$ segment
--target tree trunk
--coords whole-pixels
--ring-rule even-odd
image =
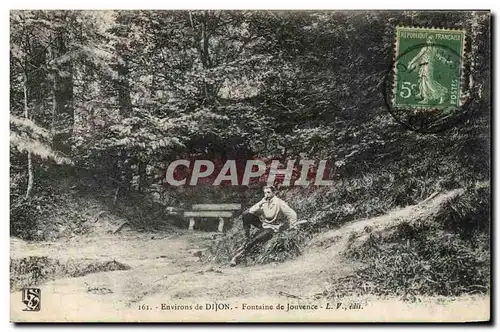
[[[57,93],[57,84],[56,80],[55,73],[51,73],[50,76],[52,83],[52,108],[51,123],[50,130],[52,138],[52,142],[51,143],[53,148],[53,139],[56,133],[56,128],[57,108],[57,101],[56,97]]]
[[[28,152],[28,183],[25,196],[25,199],[29,199],[34,183],[34,175],[33,168],[32,157],[30,152]],[[24,115],[26,119],[29,119],[28,106],[28,101],[27,86],[28,82],[26,73],[23,73],[23,81],[24,103]]]
[[[119,77],[116,84],[116,88],[118,92],[119,105],[120,109],[120,114],[124,117],[130,117],[132,110],[132,104],[130,95],[129,72],[128,62],[125,55],[122,54],[122,61],[118,62],[117,70]]]
[[[125,42],[119,41],[116,48],[118,59],[116,66],[118,77],[114,84],[118,95],[118,99],[120,114],[125,118],[130,116],[132,112],[131,91],[129,80],[130,71],[129,64],[129,51]],[[117,24],[115,33],[119,37],[126,39],[130,39],[130,25],[131,16],[121,11],[117,18]]]
[[[139,178],[138,185],[138,191],[141,192],[145,189],[146,185],[146,163],[142,161],[142,158],[139,158],[138,165],[138,174]]]
[[[37,39],[33,38],[27,37],[29,39],[30,49],[29,48],[30,56],[26,60],[28,63],[25,69],[27,77],[26,84],[28,93],[28,104],[32,103],[33,107],[29,115],[32,120],[43,124],[46,120],[44,116],[43,117],[42,107],[45,96],[44,82],[47,80],[46,71],[42,69],[45,67],[47,62],[46,49]]]
[[[211,16],[206,10],[201,19],[201,31],[199,34],[199,40],[195,43],[197,43],[198,51],[202,65],[204,69],[211,69],[213,66],[210,54],[210,30],[209,32]],[[212,104],[215,98],[214,91],[214,84],[203,81],[202,94],[204,95],[203,104]]]
[[[57,120],[62,124],[61,129],[56,134],[53,139],[54,150],[55,149],[67,155],[71,155],[71,145],[69,141],[73,134],[74,122],[73,91],[73,69],[71,61],[68,61],[60,65],[59,71],[55,74],[56,78],[56,94],[55,98],[56,104]],[[60,57],[68,52],[62,32],[58,39],[57,48],[57,57]]]

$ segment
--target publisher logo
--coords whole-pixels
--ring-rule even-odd
[[[41,289],[37,288],[26,288],[22,290],[22,302],[25,304],[26,308],[22,310],[24,311],[40,311],[41,305]]]

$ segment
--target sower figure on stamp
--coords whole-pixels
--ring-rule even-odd
[[[427,46],[423,47],[420,51],[408,64],[408,68],[412,70],[418,67],[419,83],[419,92],[417,96],[419,98],[424,98],[419,102],[424,104],[435,100],[439,100],[439,104],[443,103],[448,93],[448,89],[437,81],[434,76],[434,72],[437,60],[447,64],[452,64],[452,62],[444,58],[437,47],[433,45],[433,39],[431,35],[427,39]]]
[[[232,259],[230,263],[231,267],[237,265],[240,258],[251,250],[257,245],[269,241],[275,233],[288,227],[292,228],[297,222],[297,214],[287,203],[276,196],[276,188],[273,186],[267,186],[263,188],[264,194],[264,198],[260,201],[251,207],[248,211],[244,212],[242,217],[246,240],[244,245],[239,248],[236,254]],[[260,230],[250,239],[250,232],[252,225]]]

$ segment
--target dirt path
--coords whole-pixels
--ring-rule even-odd
[[[344,303],[362,303],[363,310],[341,310],[325,311],[327,300],[320,296],[327,287],[332,273],[339,277],[352,271],[353,266],[342,263],[338,255],[351,232],[360,231],[367,227],[384,227],[401,217],[432,210],[432,206],[457,193],[451,192],[418,205],[404,208],[380,217],[357,221],[317,237],[302,255],[295,260],[283,263],[248,267],[238,266],[233,268],[202,263],[190,250],[205,247],[216,234],[195,232],[172,236],[167,234],[128,233],[96,237],[76,237],[65,242],[32,244],[17,240],[11,240],[11,257],[16,258],[34,255],[56,258],[61,261],[78,258],[105,260],[114,260],[131,266],[130,270],[95,273],[76,278],[66,278],[50,281],[41,286],[44,306],[43,314],[38,312],[38,319],[64,321],[79,321],[87,319],[94,321],[155,321],[202,321],[257,320],[303,320],[310,319],[330,321],[340,320],[381,321],[394,319],[403,320],[414,320],[416,314],[423,319],[448,319],[470,320],[478,317],[478,311],[485,317],[489,311],[489,297],[463,297],[443,305],[441,299],[429,299],[423,303],[403,303],[398,299],[362,298],[344,299]],[[275,304],[319,304],[324,310],[289,312],[280,311],[244,310],[242,305]],[[21,292],[11,292],[11,315],[27,320],[36,319],[37,315],[22,313]],[[231,309],[214,312],[210,307],[215,303],[231,305]],[[199,303],[203,309],[198,312],[192,308]],[[150,310],[142,310],[148,305]],[[163,311],[167,306],[175,306]],[[192,310],[185,311],[183,306]]]
[[[20,241],[12,241],[11,257],[16,258],[34,255],[55,258],[61,261],[80,258],[84,259],[113,260],[129,265],[131,270],[96,273],[77,278],[67,278],[51,281],[41,286],[45,294],[63,294],[92,299],[98,296],[101,306],[109,306],[117,308],[127,308],[137,303],[161,297],[162,301],[197,299],[201,298],[211,301],[220,301],[237,297],[243,297],[286,294],[303,297],[323,291],[328,278],[327,272],[333,261],[323,261],[323,255],[308,254],[292,262],[251,267],[239,266],[233,268],[201,263],[198,257],[193,256],[191,249],[201,248],[208,243],[214,234],[193,232],[177,236],[154,234],[131,234],[104,238],[82,237],[69,241],[57,243],[41,243],[31,244]],[[88,289],[108,289],[113,292],[104,295],[91,293]]]

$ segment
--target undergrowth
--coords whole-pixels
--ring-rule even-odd
[[[10,286],[11,290],[18,290],[24,287],[31,287],[40,285],[47,281],[67,277],[78,277],[87,275],[93,273],[123,270],[130,270],[129,266],[114,260],[110,261],[99,261],[87,259],[71,259],[65,262],[43,256],[31,256],[18,259],[11,259],[10,264]]]
[[[292,230],[288,229],[277,233],[270,240],[263,244],[255,246],[252,251],[246,254],[244,260],[247,265],[272,263],[273,262],[282,262],[299,256],[302,252],[302,248],[305,242],[312,237],[312,232],[307,228],[311,225]],[[213,242],[203,259],[209,261],[220,263],[227,264],[235,254],[240,246],[245,243],[245,239],[244,232],[241,226],[241,218],[237,218],[233,221],[236,225],[227,233]],[[254,228],[252,235],[257,232]]]
[[[354,274],[340,279],[333,279],[330,295],[354,294],[397,295],[401,296],[432,295],[455,296],[462,294],[488,293],[490,280],[489,213],[489,188],[469,188],[462,193],[444,203],[432,220],[415,220],[401,221],[395,229],[377,233],[370,233],[366,241],[358,246],[349,246],[343,257],[349,261],[361,261],[364,267]],[[357,236],[351,236],[350,243],[354,242]]]

